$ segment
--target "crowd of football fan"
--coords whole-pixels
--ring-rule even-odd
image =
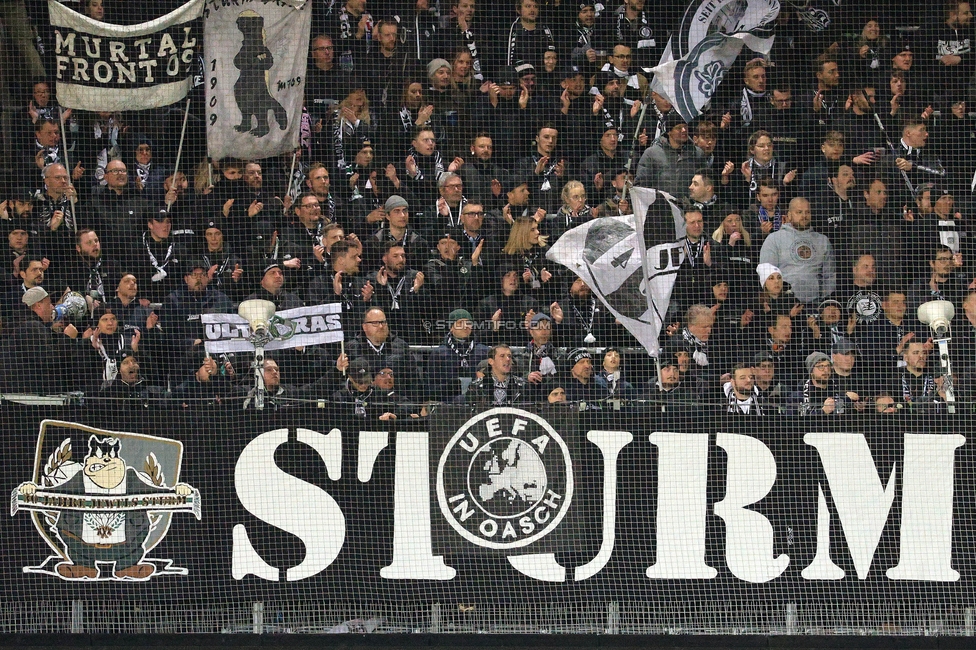
[[[944,298],[956,306],[951,345],[955,399],[972,400],[976,387],[976,272],[968,225],[976,158],[976,125],[966,106],[975,70],[970,3],[870,3],[840,11],[835,1],[781,5],[773,50],[764,58],[744,50],[702,116],[689,125],[648,83],[686,3],[517,2],[476,6],[475,0],[389,2],[315,2],[300,147],[295,153],[257,161],[207,160],[194,107],[181,172],[172,173],[182,111],[125,114],[61,109],[47,80],[31,84],[16,126],[21,131],[10,191],[0,207],[7,236],[7,286],[0,297],[7,394],[81,391],[90,396],[224,400],[251,388],[250,355],[206,355],[201,313],[233,312],[242,299],[266,298],[280,309],[341,301],[345,344],[292,349],[269,355],[263,373],[273,405],[291,398],[332,399],[367,417],[408,417],[433,401],[467,401],[486,405],[565,401],[583,408],[604,408],[607,399],[646,400],[677,410],[697,402],[748,415],[789,412],[807,415],[945,408],[947,384],[928,329],[914,317],[921,302]],[[579,278],[545,257],[562,233],[594,217],[628,214],[630,184],[666,190],[683,202],[686,236],[661,344],[660,369]],[[113,6],[87,0],[77,7],[96,19],[120,22],[152,7]],[[63,318],[57,305],[68,289],[86,297],[89,318]],[[43,17],[35,14],[40,56],[51,49]],[[203,104],[203,73],[193,95]]]

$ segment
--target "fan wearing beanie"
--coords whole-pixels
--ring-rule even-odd
[[[789,283],[785,282],[779,268],[771,263],[760,263],[756,269],[760,288],[757,303],[753,308],[756,314],[769,318],[781,314],[787,314],[794,318],[802,312],[803,307],[796,299]]]

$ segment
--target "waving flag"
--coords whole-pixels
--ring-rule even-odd
[[[651,86],[653,90],[668,98],[684,119],[690,121],[700,115],[702,107],[712,98],[725,75],[744,45],[757,53],[768,54],[773,44],[772,25],[779,13],[780,5],[778,0],[693,0],[686,11],[680,28],[667,46],[660,64],[650,71],[655,74]]]
[[[668,306],[677,271],[685,251],[675,242],[684,236],[684,222],[681,210],[669,194],[646,188],[633,188],[631,196],[635,211],[634,215],[594,219],[568,231],[555,242],[547,254],[547,258],[566,266],[584,280],[593,292],[634,337],[655,357],[658,352],[658,338]]]

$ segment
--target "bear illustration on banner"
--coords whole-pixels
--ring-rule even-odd
[[[255,12],[248,9],[240,14],[236,22],[243,38],[240,50],[234,58],[234,66],[240,71],[240,75],[233,88],[234,96],[242,116],[241,123],[234,129],[240,133],[247,132],[256,137],[261,137],[270,133],[270,121],[267,112],[272,111],[280,129],[286,131],[288,123],[287,112],[283,106],[271,96],[268,84],[268,71],[274,66],[274,59],[270,50],[265,43],[264,30],[264,18]],[[252,127],[252,119],[256,119],[256,126]]]
[[[74,423],[46,420],[41,425],[32,480],[20,484],[11,494],[11,515],[23,510],[31,511],[35,528],[55,553],[38,566],[24,568],[24,572],[54,575],[66,580],[146,580],[155,575],[187,575],[187,569],[173,566],[172,560],[146,557],[168,532],[173,512],[189,512],[201,520],[200,491],[179,480],[183,449],[181,442],[146,435],[99,430]],[[81,462],[77,461],[73,440],[84,440],[85,452]],[[142,471],[131,466],[129,462],[140,457],[144,459]],[[167,483],[167,475],[173,479],[172,488]]]

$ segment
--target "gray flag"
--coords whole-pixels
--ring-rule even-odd
[[[246,159],[260,159],[291,151],[298,147],[300,132],[311,16],[311,4],[302,0],[283,0],[271,3],[208,3],[204,11],[204,30],[207,73],[208,153],[214,160],[230,156]]]
[[[682,212],[671,195],[647,188],[633,188],[631,196],[635,211],[634,215],[593,219],[568,231],[555,242],[547,254],[547,258],[566,266],[584,280],[591,290],[631,334],[655,357],[658,352],[658,339],[667,310],[676,273],[684,254],[683,248],[675,242],[684,235]]]

